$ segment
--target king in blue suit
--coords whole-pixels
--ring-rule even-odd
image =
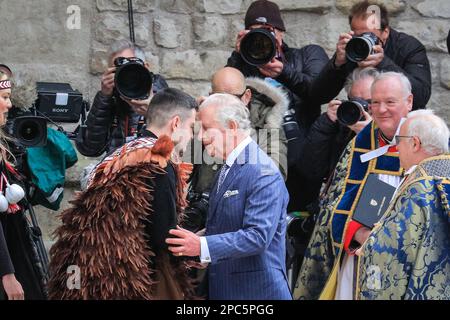
[[[225,163],[217,176],[215,184],[211,192],[205,237],[201,237],[181,228],[169,232],[180,238],[170,238],[166,241],[173,246],[169,248],[175,255],[200,256],[202,263],[209,263],[209,299],[218,300],[285,300],[292,298],[288,286],[285,265],[285,255],[286,213],[289,196],[280,172],[273,162],[249,136],[248,108],[234,96],[222,94],[214,94],[204,101],[199,110],[198,117],[202,125],[199,135],[211,156],[225,159]]]

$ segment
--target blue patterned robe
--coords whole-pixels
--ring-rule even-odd
[[[359,282],[358,295],[359,299],[446,299],[450,299],[450,209],[449,205],[450,189],[450,155],[446,155],[427,159],[420,163],[399,189],[381,221],[374,229],[363,247],[363,255],[360,259]]]
[[[378,129],[373,121],[361,131],[347,147],[337,165],[330,188],[326,196],[321,202],[321,209],[302,264],[294,291],[294,299],[318,299],[328,281],[335,282],[331,277],[333,268],[339,263],[343,250],[343,242],[348,224],[361,194],[369,174],[385,174],[398,176],[402,174],[397,153],[388,153],[363,164],[359,156],[378,148]]]

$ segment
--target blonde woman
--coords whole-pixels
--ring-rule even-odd
[[[44,299],[45,295],[43,275],[31,236],[28,222],[24,214],[26,203],[24,197],[25,193],[21,184],[22,178],[10,162],[12,158],[7,146],[7,139],[2,128],[0,128],[0,280],[0,300]],[[11,83],[7,74],[0,69],[0,126],[3,127],[6,123],[8,111],[12,106],[10,98],[11,94]]]

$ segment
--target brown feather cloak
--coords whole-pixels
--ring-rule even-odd
[[[61,213],[62,225],[55,232],[57,240],[50,252],[50,268],[49,299],[157,299],[155,287],[154,253],[146,240],[144,221],[151,216],[152,191],[147,179],[154,179],[156,175],[166,174],[164,169],[168,165],[173,148],[173,143],[166,135],[157,140],[151,148],[148,144],[148,138],[138,139],[147,142],[145,147],[131,149],[126,145],[113,157],[97,166],[90,184],[86,190],[79,193],[71,203],[72,207]],[[167,253],[171,271],[175,276],[174,278],[186,299],[192,298],[192,284],[187,274],[188,268],[184,260],[171,256]],[[177,178],[177,209],[179,224],[182,220],[183,211],[187,204],[185,199],[186,181],[192,169],[190,164],[173,164]],[[80,273],[72,275],[68,272],[70,266],[74,266]],[[79,287],[73,285],[69,285],[72,280],[79,281]]]

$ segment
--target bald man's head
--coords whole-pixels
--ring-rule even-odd
[[[246,89],[245,82],[245,77],[238,69],[230,67],[226,67],[221,69],[220,69],[213,75],[211,83],[212,93],[226,93],[234,95],[242,95]]]

